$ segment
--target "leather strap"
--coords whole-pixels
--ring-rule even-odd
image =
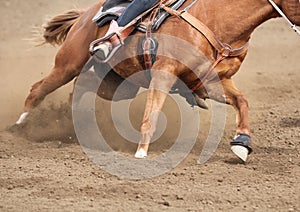
[[[232,48],[229,44],[222,43],[210,29],[204,24],[193,16],[187,12],[186,11],[182,13],[179,16],[187,22],[204,35],[211,45],[216,49],[218,53],[217,57],[215,61],[205,75],[200,80],[192,89],[192,91],[195,91],[201,87],[205,82],[208,77],[219,63],[223,60],[228,57],[234,57],[239,56],[247,52],[249,44],[248,41],[246,44],[239,48],[233,49]]]
[[[100,62],[104,63],[108,62],[111,58],[124,43],[124,41],[134,30],[137,24],[149,13],[155,8],[156,8],[162,4],[164,4],[168,5],[174,3],[174,0],[158,0],[158,2],[152,6],[152,7],[141,14],[134,19],[125,26],[119,31],[98,39],[94,40],[90,45],[89,50],[91,55],[92,55],[96,52],[94,50],[96,46],[103,42],[108,40],[112,43],[114,47],[105,60],[104,60]]]
[[[232,48],[229,44],[223,43],[219,40],[215,34],[204,24],[202,22],[186,11],[181,11],[173,10],[168,7],[164,5],[161,5],[162,8],[172,15],[182,18],[184,20],[204,35],[209,42],[217,51],[217,57],[215,61],[210,68],[202,78],[192,89],[192,91],[194,91],[198,89],[204,84],[207,78],[218,64],[219,63],[223,60],[228,57],[236,57],[241,55],[247,52],[249,44],[248,41],[246,44],[239,48],[232,49]]]
[[[151,52],[151,48],[155,48],[155,43],[152,38],[152,27],[154,23],[154,20],[159,9],[160,8],[155,8],[157,9],[154,9],[150,16],[149,21],[147,25],[146,37],[144,42],[143,49],[143,54],[145,66],[147,70],[150,70],[152,67],[152,61]]]
[[[217,58],[214,63],[213,63],[209,69],[205,74],[199,81],[191,90],[194,92],[195,91],[199,88],[204,84],[205,84],[206,81],[208,77],[213,71],[216,66],[223,60],[226,58],[226,57],[220,54],[218,54]]]
[[[233,57],[238,56],[243,54],[247,51],[249,44],[248,42],[243,46],[239,48],[233,49],[232,48],[229,44],[225,44],[221,42],[211,30],[204,24],[193,16],[187,12],[184,12],[180,14],[181,19],[182,18],[200,32],[204,35],[213,47],[217,50],[219,54],[223,55],[225,57]]]
[[[138,23],[149,13],[155,8],[162,4],[170,4],[175,0],[160,0],[149,9],[144,12],[130,22],[125,26],[117,33],[120,39],[122,43],[130,34],[135,28],[137,23]]]

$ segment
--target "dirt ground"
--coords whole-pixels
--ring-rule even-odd
[[[291,31],[283,20],[274,20],[266,22],[254,32],[251,42],[249,53],[240,71],[235,77],[236,84],[248,96],[250,107],[250,122],[253,133],[254,151],[246,164],[240,163],[231,152],[229,143],[234,135],[235,127],[235,118],[233,109],[228,106],[226,126],[222,140],[216,152],[208,162],[201,165],[197,164],[202,145],[201,133],[192,151],[185,160],[172,170],[158,177],[142,180],[130,180],[111,175],[92,163],[77,142],[72,125],[70,108],[67,103],[72,84],[67,85],[50,95],[38,109],[33,112],[27,125],[21,130],[7,130],[14,124],[21,112],[24,101],[32,84],[49,73],[57,49],[50,46],[33,47],[31,40],[33,28],[41,26],[47,16],[52,16],[74,7],[86,7],[95,1],[83,0],[64,1],[58,0],[51,1],[33,0],[24,1],[10,0],[0,0],[1,29],[0,38],[1,103],[0,144],[0,211],[300,211],[300,96],[300,72],[299,68],[300,48],[300,38]],[[153,144],[149,154],[160,153],[160,145]],[[99,103],[104,109],[109,106],[107,102],[103,101]],[[134,153],[134,148],[130,147],[127,152]],[[169,139],[168,134],[162,139]],[[205,114],[210,112],[200,112]]]

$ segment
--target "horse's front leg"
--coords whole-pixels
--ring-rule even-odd
[[[160,112],[162,108],[169,91],[175,82],[177,78],[171,71],[161,71],[161,69],[156,71],[152,71],[152,78],[148,92],[147,97],[145,110],[141,127],[140,129],[141,133],[141,139],[138,146],[137,151],[135,155],[136,158],[145,158],[147,155],[148,148],[151,140],[155,132],[158,118]]]
[[[225,94],[225,101],[236,109],[237,113],[236,118],[237,126],[236,135],[234,139],[231,143],[231,148],[234,153],[241,159],[246,162],[247,157],[252,151],[251,145],[250,130],[248,114],[248,102],[244,94],[236,88],[232,80],[233,79],[226,79],[222,81],[222,83]]]

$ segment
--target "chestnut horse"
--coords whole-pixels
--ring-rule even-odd
[[[99,28],[91,21],[105,1],[101,0],[85,10],[73,10],[53,18],[45,29],[44,37],[46,43],[61,45],[55,59],[55,65],[50,74],[33,85],[29,95],[26,100],[22,115],[17,123],[21,123],[29,112],[41,102],[47,95],[79,75],[83,67],[90,58],[89,46],[92,41],[103,36],[108,26]],[[231,48],[238,48],[246,44],[255,28],[269,19],[279,17],[278,13],[267,0],[246,0],[242,1],[236,0],[197,0],[188,12],[208,27],[222,43],[230,44]],[[146,106],[142,124],[140,130],[142,136],[137,150],[136,157],[146,157],[149,144],[155,130],[157,118],[157,111],[161,111],[163,105],[167,95],[166,91],[171,89],[178,77],[191,89],[200,82],[199,76],[203,76],[207,71],[207,66],[197,63],[197,59],[192,54],[188,56],[197,66],[198,76],[181,62],[170,57],[158,56],[152,67],[152,77],[148,91]],[[214,100],[232,105],[237,111],[237,121],[236,140],[233,141],[251,151],[250,143],[250,130],[248,118],[248,103],[244,94],[235,87],[232,77],[239,69],[246,55],[246,52],[238,56],[225,58],[215,68],[216,76],[207,76],[205,83],[193,91],[196,96],[203,99],[210,98]],[[205,56],[210,64],[214,63],[216,59],[215,49],[201,33],[184,20],[175,16],[170,16],[156,33],[173,36],[192,45]],[[300,5],[299,0],[273,0],[296,25],[300,25]],[[133,57],[119,63],[113,68],[115,72],[124,78],[144,69],[140,61]],[[132,39],[126,43],[127,47],[120,49],[119,54],[133,54],[138,41]],[[213,88],[217,76],[223,87],[224,93]],[[191,4],[194,0],[187,0],[179,10],[184,8]],[[246,160],[246,156],[241,159]],[[140,32],[132,32],[136,34]]]

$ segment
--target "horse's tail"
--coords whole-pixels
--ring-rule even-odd
[[[44,34],[43,32],[44,42],[42,43],[48,43],[52,45],[58,45],[62,44],[65,40],[67,35],[71,28],[77,21],[78,19],[85,11],[81,9],[75,9],[67,11],[63,14],[58,15],[51,19],[44,27]]]

